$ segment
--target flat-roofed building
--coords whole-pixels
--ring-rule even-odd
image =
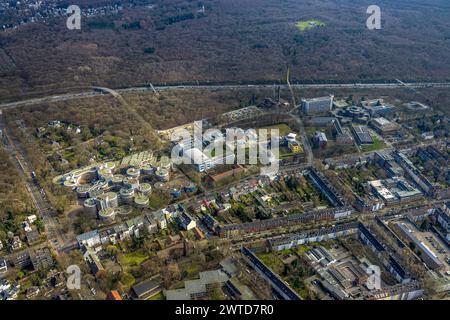
[[[232,278],[226,282],[226,287],[233,297],[238,300],[257,300],[254,294],[250,289],[249,287],[243,284],[236,278]]]
[[[7,263],[5,259],[0,259],[0,274],[5,273],[6,273],[8,269],[7,267]]]
[[[376,99],[372,100],[361,101],[361,106],[369,112],[372,117],[381,116],[386,116],[392,113],[395,109],[395,107],[384,103],[383,99]]]
[[[94,230],[77,236],[76,239],[78,243],[79,246],[93,247],[102,243],[101,242],[100,236],[98,230]]]
[[[450,217],[448,213],[440,209],[437,209],[436,212],[437,220],[444,229],[448,232],[450,232]]]
[[[377,180],[368,182],[368,184],[371,188],[371,191],[378,197],[383,200],[386,204],[390,204],[396,202],[409,202],[414,201],[422,197],[423,195],[421,191],[414,187],[401,177],[395,177],[391,179]]]
[[[388,135],[392,135],[396,133],[398,131],[399,127],[397,124],[390,121],[383,117],[378,117],[380,118],[374,118],[370,123],[370,125],[375,131],[384,136]]]
[[[192,148],[185,151],[184,154],[185,159],[194,165],[194,166],[198,172],[203,172],[210,169],[214,167],[214,165],[212,159],[203,153],[200,149],[196,148]]]
[[[302,99],[302,107],[305,114],[307,115],[322,114],[330,112],[332,109],[334,96],[330,94],[330,96],[321,97],[309,99]]]
[[[35,270],[39,270],[46,269],[54,265],[54,261],[49,248],[38,248],[40,249],[32,250],[30,252],[30,258],[32,265]]]
[[[191,300],[200,299],[205,297],[214,290],[221,287],[229,280],[229,276],[221,270],[211,270],[199,273],[200,278],[192,280],[185,281],[185,288],[173,290],[169,290],[165,291],[166,299],[169,300]]]
[[[22,268],[29,267],[27,266],[31,265],[31,261],[29,252],[26,250],[23,251],[13,255],[10,259],[10,261],[14,267]]]
[[[352,130],[356,140],[358,144],[373,144],[374,142],[372,137],[367,127],[365,126],[352,126]]]
[[[117,193],[113,192],[110,192],[99,195],[96,199],[97,207],[98,211],[103,210],[110,208],[114,208],[118,206],[118,197]]]
[[[384,201],[387,203],[390,203],[395,201],[395,196],[391,193],[389,189],[388,189],[383,185],[381,180],[374,180],[376,181],[371,181],[367,183],[371,186],[373,192]]]
[[[443,264],[438,258],[431,248],[422,241],[417,238],[415,234],[415,230],[412,229],[412,227],[403,222],[396,223],[397,228],[400,232],[401,236],[409,242],[414,244],[414,245],[421,253],[420,257],[428,267],[434,270],[442,268]]]
[[[315,145],[319,148],[321,149],[325,149],[327,145],[328,141],[327,137],[325,133],[320,131],[317,131],[314,136],[313,140]]]
[[[396,150],[393,154],[395,160],[406,172],[410,177],[423,191],[429,195],[433,195],[435,191],[435,188],[429,181],[414,165],[408,158],[406,155],[401,152]]]
[[[424,291],[420,282],[418,281],[412,281],[407,283],[402,283],[372,291],[366,292],[364,299],[371,300],[415,300],[423,295]]]
[[[132,299],[137,300],[145,300],[150,298],[154,296],[162,291],[162,279],[160,275],[156,275],[152,277],[137,284],[132,287],[131,291],[131,295]]]
[[[258,272],[263,278],[269,282],[274,290],[285,300],[300,300],[300,296],[284,281],[275,273],[268,267],[250,250],[245,247],[241,247],[241,251],[244,257],[248,264]]]

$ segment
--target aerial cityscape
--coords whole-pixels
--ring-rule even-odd
[[[450,3],[445,0],[324,0],[320,1],[222,0],[62,0],[0,1],[0,300],[114,300],[217,301],[332,300],[450,300]],[[269,316],[276,305],[260,303],[249,312]],[[175,314],[203,314],[180,304]]]

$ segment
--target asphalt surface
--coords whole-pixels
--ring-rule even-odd
[[[20,147],[18,142],[13,140],[7,133],[7,129],[3,120],[3,118],[0,114],[0,128],[3,134],[3,143],[5,150],[9,152],[17,168],[19,173],[22,177],[27,189],[39,215],[42,219],[47,233],[48,242],[57,253],[72,245],[74,241],[68,241],[61,229],[54,209],[47,198],[45,191],[40,187],[38,182],[31,178],[31,174],[34,170],[31,165],[26,159]]]
[[[156,86],[152,86],[134,87],[118,89],[113,90],[108,88],[98,87],[86,88],[86,91],[75,93],[60,94],[12,102],[0,103],[0,109],[13,108],[49,102],[63,101],[91,97],[98,96],[104,94],[118,94],[132,92],[139,92],[173,90],[191,90],[195,89],[202,90],[219,90],[223,89],[234,90],[239,90],[251,88],[259,89],[266,88],[275,88],[280,87],[284,89],[288,89],[288,85],[281,85],[277,84],[271,85],[264,84],[244,85],[178,85]],[[450,88],[450,82],[424,82],[406,83],[402,82],[388,83],[356,83],[317,84],[291,84],[291,87],[297,89],[318,89],[322,88],[331,89],[343,89],[348,88],[352,89],[373,88],[380,88],[387,89],[407,87],[411,89],[428,88]]]

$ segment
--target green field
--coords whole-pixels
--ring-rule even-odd
[[[277,253],[269,252],[271,253],[261,253],[257,254],[257,255],[259,259],[276,273],[278,273],[282,272],[284,266]]]
[[[300,21],[296,23],[297,28],[302,32],[306,30],[312,29],[318,27],[323,27],[327,25],[323,22],[319,20],[315,19],[311,19],[311,20]]]
[[[293,131],[288,125],[284,123],[279,123],[281,124],[278,124],[261,128],[262,129],[269,129],[267,130],[274,129],[278,129],[279,131],[280,136],[284,136],[288,134],[293,132]],[[269,132],[270,134],[270,131]]]
[[[163,293],[161,292],[149,298],[148,300],[165,300],[165,297]]]
[[[119,260],[123,267],[137,266],[149,258],[149,256],[139,252],[131,252],[133,253],[129,253],[121,255],[120,254]]]
[[[363,152],[370,152],[382,149],[386,147],[386,145],[383,140],[381,140],[375,136],[372,136],[374,143],[370,145],[362,145],[361,148]]]

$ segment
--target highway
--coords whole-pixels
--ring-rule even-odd
[[[288,85],[283,85],[275,84],[271,85],[267,84],[258,84],[248,85],[236,84],[234,85],[181,85],[149,86],[122,88],[113,90],[101,87],[91,87],[82,92],[61,94],[10,102],[0,103],[0,109],[14,108],[23,106],[27,106],[51,102],[65,101],[70,100],[86,98],[98,96],[105,94],[111,94],[115,95],[123,93],[140,92],[155,92],[168,90],[240,90],[252,88],[255,89],[262,89],[266,88],[271,89],[280,87],[284,89],[289,89]],[[450,88],[450,82],[424,82],[406,83],[397,81],[392,83],[346,83],[312,84],[291,84],[291,88],[300,89],[387,89],[402,88],[407,87],[411,89],[430,88]]]

